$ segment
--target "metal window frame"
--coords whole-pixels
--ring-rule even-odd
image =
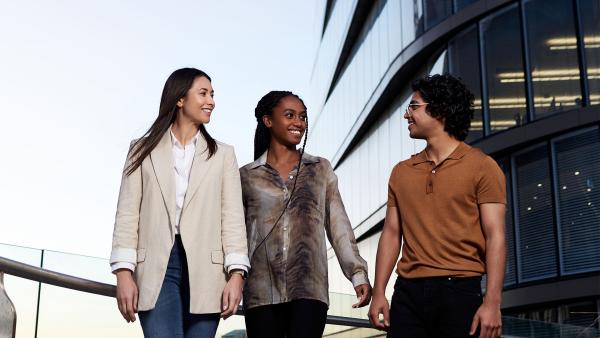
[[[585,33],[583,27],[583,18],[581,14],[581,9],[580,0],[575,0],[573,3],[573,9],[575,29],[575,33],[577,41],[577,52],[580,75],[580,83],[582,98],[582,106],[586,107],[590,105],[590,98],[589,81],[587,71],[587,63],[584,37]]]

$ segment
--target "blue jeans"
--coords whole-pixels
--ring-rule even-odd
[[[214,338],[220,319],[220,313],[204,314],[195,314],[189,313],[190,302],[189,279],[186,256],[180,236],[176,236],[176,240],[171,252],[166,273],[155,308],[148,311],[140,311],[138,315],[145,338],[166,338],[170,337],[201,338]]]

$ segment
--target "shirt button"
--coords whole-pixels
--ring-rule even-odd
[[[434,174],[436,173],[436,170],[434,170],[430,171]]]
[[[283,229],[284,231],[287,230],[287,227],[284,227]]]
[[[283,247],[283,251],[286,251],[286,247]]]
[[[293,176],[291,175],[290,174],[289,179],[293,179]]]

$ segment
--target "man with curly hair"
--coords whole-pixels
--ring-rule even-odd
[[[479,150],[464,143],[473,115],[473,95],[461,81],[449,75],[434,75],[412,82],[413,96],[404,114],[411,137],[426,140],[427,145],[424,150],[395,166],[390,176],[386,218],[377,251],[375,279],[369,317],[373,326],[388,331],[388,337],[499,337],[501,333],[501,295],[505,266],[505,178],[497,163]],[[390,307],[385,297],[385,289],[394,266],[398,275]],[[481,295],[481,276],[487,274],[486,296]],[[400,248],[403,255],[397,263]]]

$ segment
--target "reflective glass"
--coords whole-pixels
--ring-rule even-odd
[[[478,0],[455,0],[454,2],[454,6],[455,12],[456,12],[471,4],[472,3],[476,2]]]
[[[436,25],[452,14],[452,0],[424,0],[425,24],[425,29],[427,30]]]
[[[490,125],[492,133],[509,128],[520,125],[525,121],[526,111],[526,104],[522,56],[520,23],[518,5],[513,5],[481,21],[482,48],[484,56],[485,84],[488,89],[488,95],[486,99],[489,105]]]
[[[565,43],[568,39],[575,39],[575,31],[573,5],[571,1],[557,0],[532,0],[524,2],[527,27],[527,32],[533,90],[535,113],[536,118],[569,109],[581,105],[580,76],[576,48],[568,48]],[[503,74],[506,79],[511,78],[509,75]]]
[[[580,10],[583,29],[586,61],[587,65],[587,72],[590,94],[590,101],[592,105],[596,105],[600,104],[600,18],[600,1],[596,0],[580,0]],[[575,48],[575,41],[571,38],[567,43],[568,48]]]
[[[474,95],[475,99],[474,103],[475,107],[474,115],[466,142],[469,142],[483,137],[482,111],[481,106],[480,72],[479,65],[479,54],[477,32],[476,26],[473,25],[451,40],[448,45],[448,53],[449,71],[451,74],[460,78]]]
[[[552,190],[551,186],[547,145],[543,144],[535,148],[515,155],[516,176],[515,180],[518,198],[517,209],[517,250],[519,281],[528,281],[556,276],[556,245],[554,225]]]
[[[600,190],[598,186],[600,182],[600,136],[598,127],[569,136],[563,137],[553,142],[556,160],[557,189],[559,212],[559,230],[561,254],[561,270],[566,274],[600,270]]]
[[[424,30],[423,13],[422,4],[420,0],[407,0],[401,1],[402,25],[402,44],[404,48],[414,41],[416,37],[422,35]]]
[[[516,283],[516,268],[515,245],[515,239],[512,204],[512,191],[510,169],[510,162],[509,158],[505,158],[497,162],[504,173],[506,180],[506,190],[507,198],[505,222],[506,250],[507,250],[506,259],[506,267],[504,285],[507,286],[512,285]]]

